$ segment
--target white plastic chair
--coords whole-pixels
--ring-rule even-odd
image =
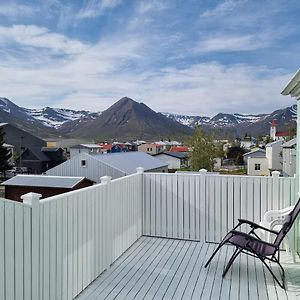
[[[267,211],[264,215],[263,219],[260,223],[260,225],[269,229],[277,231],[280,231],[281,228],[285,217],[287,215],[291,212],[294,207],[295,206],[291,206],[280,210],[273,210]],[[292,247],[290,239],[287,234],[285,238],[284,243],[285,250],[292,255],[294,263],[295,261],[295,254]],[[263,239],[269,242],[271,242],[271,236],[268,232],[261,230],[261,235]]]

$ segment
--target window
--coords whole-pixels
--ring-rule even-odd
[[[86,160],[81,160],[81,167],[86,167]]]
[[[150,151],[148,147],[147,150],[148,151]]]
[[[255,170],[261,170],[261,164],[255,164]]]

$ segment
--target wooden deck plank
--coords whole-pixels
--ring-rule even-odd
[[[114,288],[109,287],[111,289],[109,293],[105,299],[109,300],[114,299],[124,299],[124,296],[126,296],[127,292],[131,290],[133,288],[137,281],[147,269],[151,267],[151,264],[158,258],[160,253],[167,247],[167,241],[166,239],[162,239],[161,243],[153,250],[155,251],[148,251],[150,255],[146,256],[145,255],[145,260],[143,263],[136,266],[133,266],[134,270],[128,270],[128,272],[121,280],[117,282]]]
[[[144,271],[140,277],[137,281],[133,281],[131,282],[135,285],[131,287],[131,288],[126,294],[122,291],[118,296],[116,299],[125,299],[125,298],[129,300],[134,299],[139,290],[143,289],[146,282],[151,282],[154,280],[157,270],[163,266],[164,266],[166,259],[171,256],[175,249],[178,243],[178,240],[168,240],[167,244],[157,257],[154,257],[154,260],[150,267],[146,268],[143,267]]]
[[[167,272],[162,272],[156,281],[152,286],[143,299],[163,299],[164,295],[167,290],[183,260],[188,252],[189,248],[190,248],[191,242],[187,242],[185,241],[181,249],[176,258],[172,263],[169,268],[166,268]],[[160,279],[163,277],[163,280]]]
[[[126,267],[121,270],[113,279],[101,284],[94,293],[98,299],[105,299],[118,283],[134,268],[139,265],[144,263],[147,258],[151,255],[151,252],[163,242],[163,239],[156,239],[154,243],[149,245],[146,249],[143,249],[143,251],[140,251],[139,254],[134,257],[126,266]]]
[[[198,275],[197,281],[195,286],[193,292],[191,299],[201,299],[202,295],[203,288],[206,280],[207,275],[211,268],[211,264],[206,268],[203,267],[200,271]],[[207,253],[206,254],[205,261],[211,256],[214,250],[216,245],[214,244],[209,244]],[[217,259],[217,257],[214,258]],[[213,260],[212,263],[214,262]]]
[[[139,252],[144,250],[144,249],[156,241],[152,238],[153,239],[142,237],[127,250],[119,259],[114,262],[113,267],[110,268],[103,273],[89,285],[90,286],[86,289],[75,298],[78,299],[88,299],[97,288],[100,287],[103,282],[107,281],[112,280],[115,275],[119,272],[133,259],[132,255],[138,255]]]
[[[193,299],[230,300],[240,299],[281,300],[300,300],[300,265],[292,263],[290,259],[283,253],[282,258],[283,266],[287,274],[288,291],[284,291],[276,284],[268,271],[259,260],[253,258],[243,254],[238,257],[224,278],[222,278],[223,269],[234,251],[234,246],[224,246],[214,258],[208,268],[203,267],[217,245],[200,242],[180,240],[146,237],[142,237],[118,259],[112,264],[110,268],[101,275],[76,298],[83,300],[98,299],[104,300],[121,299],[128,300],[153,299],[151,300],[172,299],[189,300]],[[275,273],[279,271],[275,268]]]
[[[167,274],[168,271],[179,254],[185,244],[184,241],[179,241],[179,239],[176,247],[169,257],[166,256],[166,259],[161,263],[161,267],[157,268],[156,273],[155,271],[154,276],[150,276],[149,280],[147,280],[146,284],[143,285],[142,289],[138,290],[134,298],[135,299],[143,299],[147,293],[151,293],[151,288],[155,291],[152,293],[156,292],[154,288],[151,287],[154,287],[161,282]]]
[[[223,278],[221,285],[220,295],[220,299],[231,299],[229,298],[230,296],[231,280],[232,272],[232,268],[230,268],[225,278]],[[226,247],[226,256],[224,259],[224,265],[228,262],[233,253],[234,249],[234,247]]]

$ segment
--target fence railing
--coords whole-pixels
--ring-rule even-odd
[[[147,235],[212,242],[219,242],[226,232],[232,229],[238,218],[243,218],[260,222],[264,213],[268,210],[284,208],[296,202],[296,178],[280,178],[278,172],[273,172],[273,175],[268,177],[223,175],[209,174],[204,170],[198,174],[180,173],[176,174],[144,173],[144,209],[143,234]]]
[[[138,239],[142,233],[142,174],[138,173],[112,181],[104,176],[101,184],[75,191],[40,200],[38,194],[29,193],[23,196],[23,203],[6,200],[0,200],[0,299],[72,299],[87,286]]]
[[[280,178],[276,172],[272,177],[257,177],[208,174],[204,170],[198,174],[188,174],[142,173],[141,168],[138,173],[111,181],[109,177],[103,177],[101,183],[94,186],[40,200],[40,195],[31,193],[22,196],[24,204],[0,198],[0,299],[14,300],[25,299],[72,299],[87,286],[138,239],[142,234],[146,235],[213,242],[218,242],[225,233],[230,229],[239,217],[250,219],[259,222],[265,211],[289,206],[296,201],[296,178]]]

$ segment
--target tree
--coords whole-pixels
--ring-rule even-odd
[[[213,140],[211,135],[205,133],[198,124],[195,129],[195,132],[191,140],[191,145],[193,149],[191,161],[191,166],[193,170],[197,171],[203,168],[209,170],[207,171],[212,171],[214,167],[214,160],[219,154],[219,150],[218,146],[214,144]]]
[[[3,146],[4,142],[4,138],[5,132],[4,134],[3,128],[0,128],[0,173],[1,171],[3,175],[5,178],[5,171],[11,168],[10,163],[9,165],[9,160],[12,154],[11,153],[7,148]]]

